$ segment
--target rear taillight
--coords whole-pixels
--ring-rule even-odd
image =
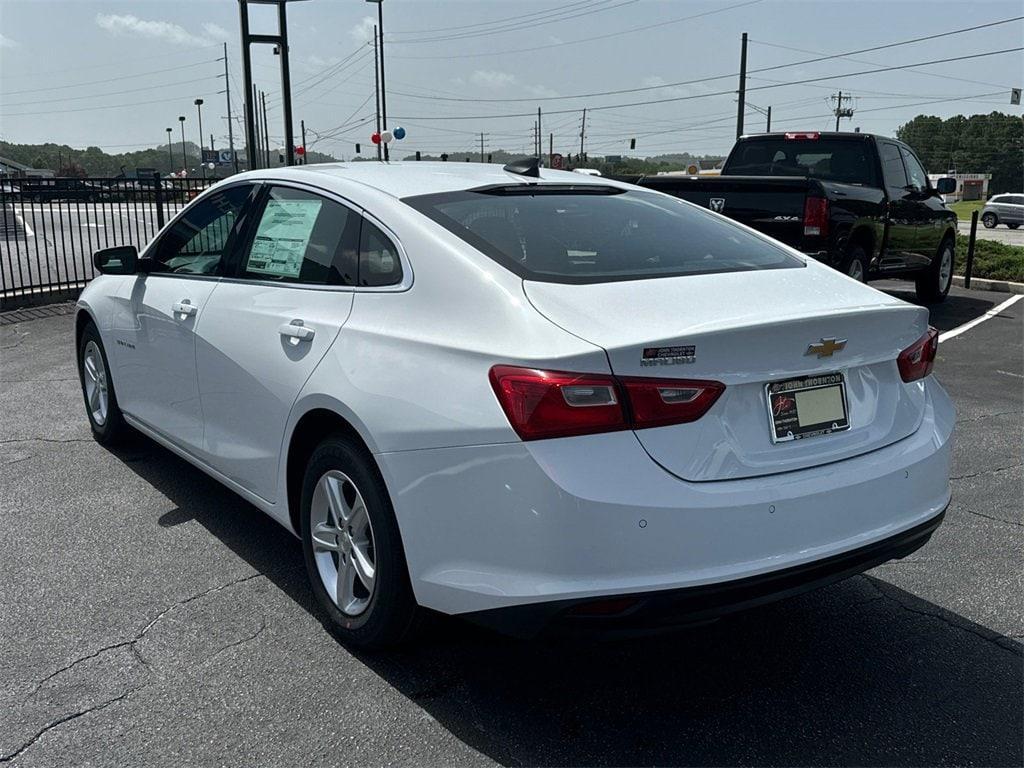
[[[820,132],[786,132],[783,137],[787,140],[818,140],[820,137]]]
[[[933,327],[929,327],[926,333],[912,345],[899,354],[897,361],[901,377],[904,382],[911,382],[924,378],[931,373],[938,348],[939,332]]]
[[[828,232],[829,206],[828,199],[810,196],[805,199],[803,235],[820,237],[827,236]]]
[[[523,440],[530,440],[668,425],[695,421],[709,409],[725,389],[723,384],[711,381],[616,377],[607,375],[547,371],[509,366],[494,366],[489,373],[492,386],[512,427]]]

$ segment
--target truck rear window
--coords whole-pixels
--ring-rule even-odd
[[[507,187],[406,197],[403,201],[524,279],[565,283],[589,283],[724,272],[801,267],[803,262],[767,239],[682,201],[656,193],[586,185],[565,188],[560,185],[516,185]]]
[[[876,185],[875,166],[867,144],[864,140],[766,138],[743,141],[737,144],[723,169],[723,175],[780,176],[800,176],[851,184]]]

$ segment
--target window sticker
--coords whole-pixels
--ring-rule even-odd
[[[275,277],[298,278],[313,229],[322,206],[322,200],[279,200],[271,199],[267,203],[255,236],[246,267],[247,272]]]

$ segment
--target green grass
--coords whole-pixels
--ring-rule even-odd
[[[948,207],[955,212],[959,220],[970,222],[972,211],[979,210],[984,207],[985,201],[961,201],[947,205]]]
[[[1024,247],[1010,245],[995,241],[983,240],[979,238],[976,242],[972,277],[1020,282],[1024,282]],[[956,263],[956,274],[964,274],[966,270],[968,237],[962,236],[957,238]]]

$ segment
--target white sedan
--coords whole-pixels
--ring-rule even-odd
[[[461,615],[522,635],[573,627],[647,627],[694,622],[838,580],[921,547],[940,523],[950,499],[949,472],[954,408],[931,372],[938,344],[925,310],[880,293],[724,217],[671,197],[603,178],[543,170],[528,161],[509,165],[362,162],[249,172],[224,180],[189,204],[139,255],[133,247],[108,248],[94,257],[100,273],[77,302],[76,346],[88,419],[98,441],[107,444],[137,429],[220,481],[301,537],[312,588],[344,639],[363,647],[393,644],[408,636],[425,609]]]

